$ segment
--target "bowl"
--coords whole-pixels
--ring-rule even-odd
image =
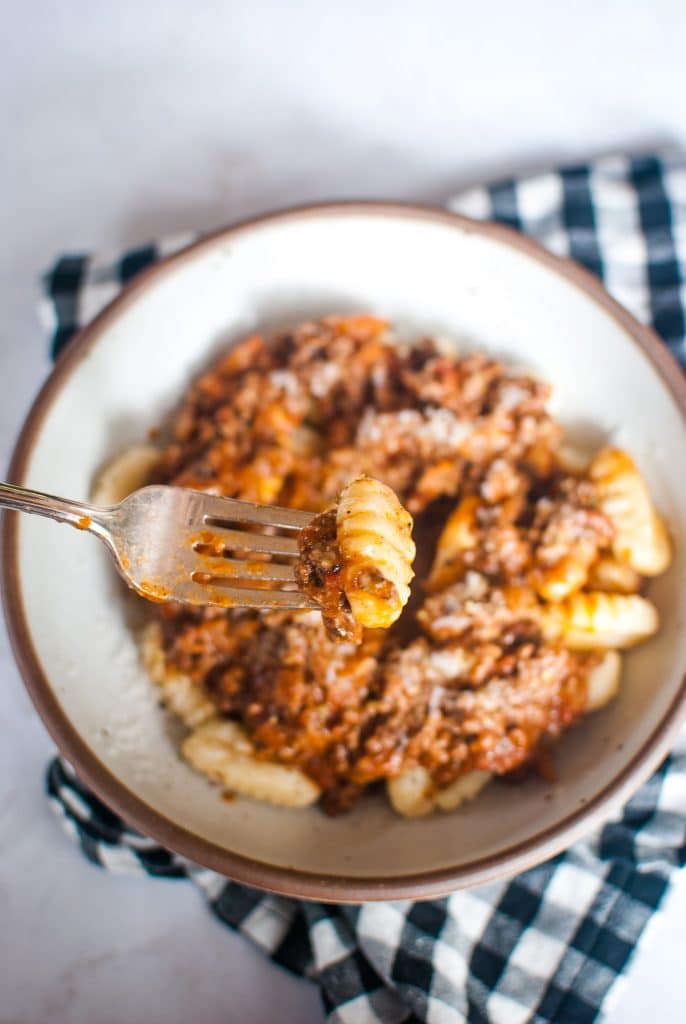
[[[426,898],[511,875],[555,854],[611,815],[642,783],[667,752],[686,714],[686,587],[686,475],[675,472],[674,453],[686,451],[686,387],[676,364],[655,336],[613,301],[592,276],[502,226],[474,222],[437,209],[374,203],[324,205],[281,212],[221,230],[145,271],[69,345],[40,393],[19,437],[11,469],[13,482],[72,497],[87,498],[94,475],[107,459],[127,445],[139,441],[174,408],[189,380],[223,347],[251,332],[334,311],[365,310],[391,317],[401,333],[445,335],[464,348],[478,347],[542,375],[554,385],[554,410],[575,442],[595,446],[610,439],[633,452],[671,528],[676,554],[671,570],[649,588],[663,618],[660,634],[627,656],[619,699],[570,733],[558,747],[559,782],[490,787],[477,801],[456,812],[413,821],[396,817],[382,797],[370,797],[349,815],[331,819],[316,809],[286,810],[244,800],[222,801],[218,791],[180,759],[175,732],[139,663],[131,620],[132,610],[103,547],[94,539],[34,517],[7,516],[3,540],[5,609],[14,652],[32,699],[61,752],[104,802],[140,831],[188,858],[251,886],[299,897],[336,901]]]

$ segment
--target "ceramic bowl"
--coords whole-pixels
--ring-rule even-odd
[[[399,819],[381,797],[370,797],[350,814],[332,820],[316,809],[291,811],[239,799],[230,803],[180,759],[174,731],[140,665],[131,625],[131,607],[98,540],[39,518],[8,516],[4,536],[4,597],[13,648],[31,696],[59,748],[98,795],[134,826],[173,850],[241,882],[290,895],[334,901],[427,897],[504,877],[550,857],[605,819],[640,785],[667,752],[685,713],[686,629],[686,474],[675,472],[677,454],[686,451],[686,391],[679,369],[654,335],[613,302],[593,277],[501,226],[477,223],[434,209],[379,204],[338,204],[287,211],[221,230],[143,273],[68,347],[36,401],[19,439],[12,467],[13,481],[66,496],[87,498],[93,478],[106,459],[140,439],[176,405],[189,380],[223,347],[250,332],[333,311],[364,310],[390,317],[402,333],[441,334],[465,348],[479,347],[542,375],[554,385],[554,410],[575,440],[593,446],[610,439],[634,453],[669,524],[677,553],[672,568],[649,588],[663,619],[657,637],[627,656],[619,699],[568,735],[559,746],[557,784],[532,781],[516,788],[494,785],[464,810],[417,820]]]

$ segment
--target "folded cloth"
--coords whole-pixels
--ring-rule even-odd
[[[644,927],[661,903],[675,867],[686,861],[686,736],[663,765],[615,819],[556,858],[514,878],[428,902],[390,902],[338,907],[297,901],[257,892],[184,860],[131,829],[84,786],[61,758],[54,759],[47,772],[47,792],[65,827],[91,861],[110,870],[188,879],[199,887],[216,916],[249,938],[275,961],[319,984],[329,1024],[412,1024],[420,1021],[432,1024],[543,1024],[589,1024],[607,1011]],[[600,276],[613,294],[641,320],[651,323],[686,368],[686,155],[611,158],[464,192],[449,207],[474,217],[498,219],[534,237],[556,253],[570,255]],[[45,277],[46,305],[53,322],[53,353],[136,273],[182,243],[168,240],[109,260],[92,256],[63,256]]]

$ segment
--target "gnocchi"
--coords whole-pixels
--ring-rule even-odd
[[[162,643],[162,631],[158,622],[150,622],[145,627],[141,637],[140,646],[142,662],[151,680],[159,687],[163,704],[189,728],[194,728],[215,715],[215,708],[209,697],[187,675],[167,668]]]
[[[608,447],[601,450],[590,463],[589,474],[597,489],[600,507],[613,524],[615,531],[613,551],[617,559],[628,564],[636,572],[646,576],[658,575],[667,569],[671,559],[671,547],[667,530],[652,501],[646,482],[631,457],[619,448]]]
[[[633,646],[653,635],[657,631],[659,624],[657,609],[647,600],[640,596],[601,592],[577,592],[559,604],[546,606],[541,612],[544,631],[552,638],[559,638],[566,647],[572,650],[604,650],[612,648],[626,649]]]
[[[478,496],[471,495],[462,499],[448,519],[439,537],[433,564],[426,586],[429,592],[440,590],[459,579],[464,569],[461,557],[465,551],[474,548],[478,542],[478,533],[476,523],[476,514],[479,504]]]
[[[428,771],[423,766],[415,766],[396,778],[387,781],[387,792],[392,806],[402,816],[411,818],[423,816],[435,810],[450,811],[475,798],[492,778],[491,773],[478,770],[473,770],[462,775],[446,787],[440,788],[435,786]]]
[[[190,733],[183,743],[181,752],[191,766],[229,790],[242,796],[284,807],[301,808],[314,803],[320,795],[320,790],[316,783],[295,767],[257,758],[245,731],[235,722],[215,717],[202,723]]]
[[[611,555],[602,555],[591,565],[586,582],[589,589],[628,594],[637,593],[640,587],[641,579],[639,574],[628,564]]]
[[[586,472],[590,461],[590,456],[581,448],[568,442],[563,442],[558,448],[556,454],[556,461],[558,465],[564,472],[576,475],[580,475]]]
[[[367,628],[387,628],[398,618],[410,595],[410,582],[414,575],[412,565],[415,555],[415,547],[412,537],[412,518],[389,487],[367,476],[361,476],[347,485],[341,492],[336,513],[337,537],[342,559],[342,586],[356,622]]]
[[[128,448],[105,465],[97,478],[91,491],[91,499],[94,504],[106,506],[118,503],[134,491],[146,485],[149,481],[149,476],[159,459],[160,451],[152,445],[137,445]]]
[[[600,709],[610,702],[618,694],[621,672],[621,656],[616,650],[608,650],[603,656],[600,662],[592,668],[587,677],[586,711],[592,712]]]
[[[562,558],[558,564],[545,569],[539,568],[532,573],[532,581],[538,594],[546,601],[559,602],[585,585],[595,550],[591,546],[590,550],[579,544],[576,552]]]

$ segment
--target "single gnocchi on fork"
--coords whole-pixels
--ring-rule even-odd
[[[301,589],[320,603],[326,628],[331,637],[359,639],[363,628],[385,630],[397,620],[410,595],[410,583],[414,575],[412,567],[416,551],[412,536],[413,517],[403,507],[392,489],[375,479],[363,475],[349,482],[340,493],[336,507],[316,515],[299,536],[300,560],[295,573]]]
[[[412,567],[416,551],[411,535],[413,522],[410,513],[404,509],[392,489],[370,477],[361,476],[347,485],[340,494],[336,514],[337,536],[342,558],[342,585],[356,621],[369,628],[387,628],[398,618],[410,595],[410,582],[414,575]]]

